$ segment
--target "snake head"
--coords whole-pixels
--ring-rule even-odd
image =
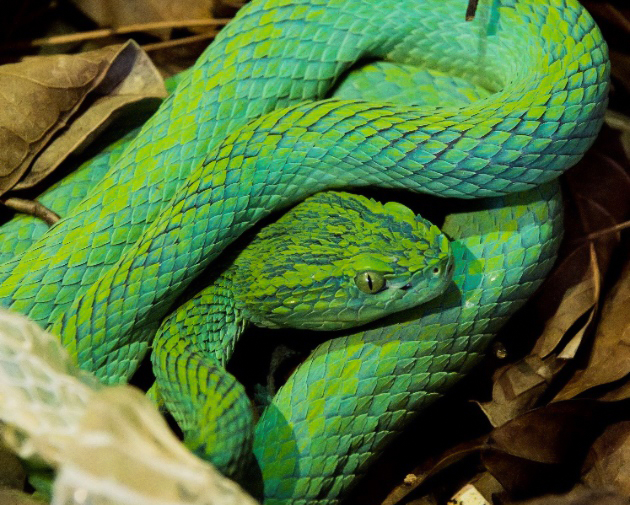
[[[452,279],[453,261],[449,241],[436,226],[416,215],[408,208],[398,203],[381,204],[362,196],[336,192],[325,192],[313,196],[295,207],[276,222],[264,228],[234,262],[234,285],[236,303],[250,322],[263,327],[288,327],[315,330],[338,330],[358,326],[397,312],[415,307],[442,294]]]

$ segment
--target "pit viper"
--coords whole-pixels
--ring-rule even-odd
[[[81,366],[110,383],[127,379],[146,350],[150,338],[175,299],[234,239],[269,213],[324,189],[378,186],[459,198],[494,197],[477,210],[449,215],[442,230],[454,240],[455,271],[453,288],[417,311],[329,341],[318,347],[280,390],[255,427],[254,454],[263,478],[265,502],[336,503],[384,446],[418,412],[472,366],[495,331],[541,282],[551,265],[560,234],[561,209],[556,177],[580,159],[600,129],[606,104],[609,68],[606,46],[594,22],[575,0],[491,0],[480,3],[475,21],[464,21],[465,1],[260,0],[247,5],[225,29],[89,195],[28,250],[0,265],[0,303],[27,315],[57,333]],[[487,91],[487,96],[467,104],[416,106],[351,99],[323,99],[354,64],[375,58],[420,67],[461,79]]]

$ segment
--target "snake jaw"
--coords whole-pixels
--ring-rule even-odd
[[[315,195],[295,207],[277,221],[263,229],[236,258],[232,266],[234,293],[245,318],[254,325],[272,328],[284,327],[323,331],[343,330],[366,324],[400,311],[414,307],[440,295],[450,282],[451,273],[447,268],[451,261],[450,242],[437,226],[414,214],[412,210],[399,203],[382,204],[359,195],[330,192]]]
[[[395,291],[397,298],[395,311],[405,310],[416,306],[439,296],[443,293],[451,282],[454,270],[454,259],[450,253],[436,262],[434,262],[422,269],[415,272],[407,282],[403,283],[390,283],[389,288]]]

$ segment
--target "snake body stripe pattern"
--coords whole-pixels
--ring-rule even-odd
[[[82,163],[68,175],[51,186],[43,190],[41,194],[37,196],[38,201],[61,216],[67,216],[82,201],[105,176],[109,169],[125,151],[131,141],[139,133],[139,128],[130,128],[125,117],[122,123],[114,123],[108,130],[108,135],[114,135],[116,139],[88,160]],[[49,226],[40,219],[26,214],[18,214],[0,227],[0,265],[22,254],[48,230]],[[168,93],[173,92],[179,82],[184,77],[185,71],[165,79],[164,83]],[[103,144],[99,137],[99,144]]]
[[[573,2],[550,5],[524,1],[481,7],[477,21],[462,22],[459,2],[367,2],[346,0],[334,2],[255,2],[245,8],[214,42],[91,195],[26,253],[0,266],[1,302],[45,325],[56,318],[139,238],[149,222],[153,221],[193,168],[198,169],[209,151],[214,152],[225,135],[254,117],[272,109],[323,96],[338,76],[358,59],[370,57],[429,66],[467,78],[492,90],[502,89],[491,97],[463,108],[420,110],[417,124],[412,126],[427,143],[414,151],[419,155],[411,168],[419,174],[418,188],[428,176],[446,175],[431,189],[447,196],[485,196],[520,190],[555,176],[578,159],[597,131],[606,88],[607,60],[603,42],[590,17]],[[381,111],[368,109],[367,115],[377,122],[370,129],[371,144],[390,142],[377,119]],[[396,179],[401,186],[411,181],[408,173],[398,175],[392,171],[384,178]],[[376,157],[379,150],[371,146],[361,159]],[[329,113],[320,104],[310,118]],[[536,40],[523,49],[522,40]],[[487,174],[475,174],[479,167],[485,168]],[[345,113],[355,115],[352,105]],[[471,45],[477,53],[471,59]],[[392,149],[380,157],[388,158]]]
[[[292,374],[263,413],[255,428],[254,453],[262,475],[264,504],[336,504],[356,486],[371,464],[391,441],[406,428],[415,417],[426,409],[479,362],[487,345],[510,316],[524,304],[542,282],[554,263],[562,234],[562,200],[558,183],[552,182],[523,194],[494,199],[481,211],[449,215],[443,227],[444,232],[453,238],[452,248],[455,256],[454,285],[441,297],[401,317],[389,318],[364,331],[356,331],[321,344]]]
[[[225,29],[86,200],[25,253],[0,265],[0,303],[51,327],[83,368],[94,371],[105,383],[123,381],[133,372],[160,320],[187,285],[240,234],[264,216],[320,190],[371,185],[466,198],[488,197],[531,190],[493,203],[476,219],[463,216],[444,229],[460,240],[458,261],[473,260],[457,276],[464,304],[449,299],[421,314],[428,333],[420,333],[415,325],[380,327],[323,345],[288,382],[260,421],[254,446],[269,502],[336,502],[378,450],[417,411],[471,364],[499,323],[546,275],[558,235],[557,186],[544,185],[579,160],[600,129],[605,108],[609,69],[606,47],[594,22],[575,0],[496,0],[481,2],[474,22],[463,21],[464,1],[261,0],[250,3]],[[345,71],[360,60],[372,58],[422,66],[468,80],[492,93],[468,105],[413,107],[358,101],[320,101]],[[494,269],[501,260],[516,270],[499,275]]]
[[[65,216],[77,206],[106,174],[112,164],[122,153],[137,131],[132,131],[121,139],[111,144],[89,161],[83,164],[73,172],[49,188],[37,198],[40,203],[55,212],[60,216]],[[16,214],[12,219],[0,227],[0,264],[10,261],[26,252],[30,246],[45,234],[49,227],[43,220],[26,214]]]

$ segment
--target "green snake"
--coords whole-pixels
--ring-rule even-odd
[[[278,220],[257,233],[246,247],[238,247],[221,261],[213,263],[209,277],[200,276],[206,286],[170,314],[161,325],[154,340],[152,358],[157,387],[150,393],[164,402],[184,433],[184,440],[191,449],[212,462],[225,474],[244,480],[251,462],[253,419],[249,400],[238,380],[224,370],[237,341],[249,323],[261,327],[324,331],[344,330],[415,307],[443,293],[450,284],[453,265],[448,239],[433,225],[399,203],[391,202],[384,205],[361,196],[334,192],[323,192],[308,198]]]
[[[496,330],[541,282],[553,261],[560,234],[561,210],[557,185],[551,181],[579,159],[598,133],[605,109],[609,70],[606,48],[596,25],[576,1],[482,1],[474,22],[463,21],[464,1],[326,1],[269,0],[250,3],[225,29],[89,195],[28,250],[0,265],[0,303],[30,316],[58,335],[80,364],[107,382],[125,381],[133,371],[166,313],[185,288],[238,236],[269,213],[325,189],[376,185],[458,198],[501,197],[485,201],[477,211],[449,215],[442,229],[452,240],[455,267],[453,288],[422,308],[321,344],[280,390],[255,426],[254,455],[262,475],[266,502],[337,502],[395,433],[473,365]],[[471,104],[408,106],[375,101],[322,100],[354,64],[364,59],[380,59],[429,68],[488,91]]]

